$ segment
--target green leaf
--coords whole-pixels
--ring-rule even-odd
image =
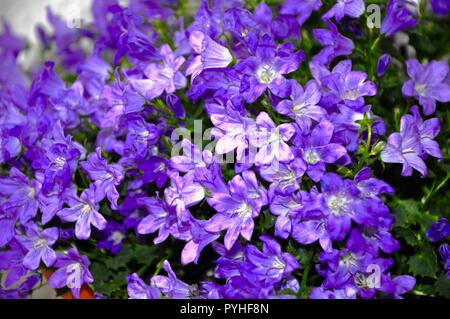
[[[106,260],[105,262],[107,267],[114,270],[117,270],[122,267],[125,268],[127,264],[133,257],[133,252],[130,246],[131,245],[124,245],[122,249],[119,253],[119,254]]]
[[[138,263],[143,264],[149,264],[153,263],[154,260],[159,257],[156,253],[156,252],[158,248],[156,245],[137,245],[135,249],[135,257]]]
[[[409,199],[397,199],[392,206],[394,216],[396,220],[394,226],[399,226],[406,227],[412,224],[415,224],[417,216],[420,215],[420,212],[418,204],[416,201]]]
[[[437,293],[442,296],[448,298],[450,298],[450,281],[445,274],[441,274],[443,275],[440,275],[435,284],[436,290]]]
[[[427,277],[436,278],[437,260],[436,255],[432,246],[428,244],[423,244],[420,250],[419,249],[415,256],[410,257],[408,263],[411,274],[412,272],[415,276],[419,275],[420,276]]]
[[[394,229],[395,237],[403,239],[408,245],[412,246],[416,246],[421,243],[420,242],[415,233],[415,232],[408,228],[396,227]]]

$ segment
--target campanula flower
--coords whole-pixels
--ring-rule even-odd
[[[389,0],[386,11],[386,15],[382,22],[380,32],[387,37],[392,35],[399,31],[407,28],[411,28],[417,25],[419,22],[415,17],[415,13],[417,4],[415,2],[408,0]]]
[[[225,68],[230,64],[233,58],[228,49],[213,40],[206,34],[200,31],[192,31],[190,35],[189,40],[192,49],[197,55],[189,63],[186,69],[186,74],[187,76],[191,75],[191,83],[203,70],[210,69]]]
[[[48,281],[49,285],[53,288],[57,289],[65,287],[70,288],[75,298],[80,298],[80,289],[84,283],[91,284],[94,280],[89,270],[90,261],[87,257],[79,254],[77,248],[70,248],[66,255],[62,254],[57,254],[57,259],[54,265],[57,269],[51,276]]]
[[[424,114],[427,115],[434,113],[436,106],[436,101],[443,102],[450,102],[450,84],[446,82],[446,78],[449,72],[449,67],[447,63],[443,61],[431,61],[425,65],[421,64],[416,60],[411,59],[406,61],[407,71],[411,79],[407,81],[403,84],[402,91],[403,95],[409,97],[414,97],[419,100],[419,104],[423,106]]]
[[[103,216],[98,212],[99,208],[98,202],[95,199],[95,191],[91,188],[90,188],[83,191],[79,198],[75,193],[70,194],[65,202],[71,207],[61,209],[57,214],[64,222],[76,222],[75,229],[75,234],[78,239],[89,239],[91,232],[91,225],[100,230],[105,229],[107,222]]]
[[[16,237],[23,247],[28,251],[23,260],[24,267],[33,270],[38,269],[41,259],[47,267],[51,267],[56,260],[56,253],[51,247],[56,241],[58,239],[59,231],[57,227],[53,227],[42,230],[39,229],[37,225],[32,222],[26,225],[26,231],[25,236],[18,236]]]
[[[87,173],[90,179],[94,181],[95,197],[96,202],[100,202],[103,198],[107,197],[111,204],[111,209],[117,209],[117,201],[119,197],[116,186],[120,184],[124,176],[124,170],[119,164],[108,164],[106,159],[103,158],[101,148],[97,146],[96,152],[89,155],[87,161],[80,163],[81,168]]]

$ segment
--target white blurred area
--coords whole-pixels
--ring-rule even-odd
[[[51,31],[51,27],[47,21],[47,12],[46,8],[50,7],[54,13],[60,16],[67,21],[67,25],[71,27],[76,27],[92,21],[92,15],[90,11],[92,0],[0,0],[0,20],[6,20],[15,34],[25,39],[30,44],[30,49],[20,55],[19,60],[25,69],[37,62],[38,57],[36,47],[38,44],[38,39],[35,26],[39,25],[43,26],[46,31]],[[4,28],[1,23],[0,29]]]
[[[49,25],[46,16],[46,6],[52,7],[53,12],[66,19],[69,25],[75,25],[76,21],[83,21],[87,23],[92,20],[92,16],[90,12],[91,0],[0,0],[0,17],[8,22],[16,33],[35,43],[37,42],[35,27],[38,24],[42,25],[49,29]]]

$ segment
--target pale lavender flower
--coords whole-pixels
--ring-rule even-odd
[[[70,222],[76,222],[75,229],[75,234],[78,239],[89,239],[91,232],[91,225],[100,230],[105,229],[107,222],[103,216],[98,212],[99,206],[95,199],[94,190],[90,188],[83,191],[79,198],[74,191],[69,195],[66,201],[70,207],[62,209],[56,213],[63,221]]]

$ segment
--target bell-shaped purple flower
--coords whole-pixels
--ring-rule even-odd
[[[145,79],[130,79],[130,83],[137,92],[146,97],[146,99],[151,100],[162,95],[164,92],[168,94],[174,93],[178,89],[184,88],[186,85],[186,79],[179,69],[185,61],[184,56],[176,57],[168,45],[164,44],[159,51],[162,58],[162,63],[150,63],[144,70]]]
[[[417,10],[415,2],[408,0],[389,0],[386,11],[386,15],[381,25],[381,33],[388,37],[394,34],[399,31],[407,28],[411,28],[417,25],[419,21],[414,18],[415,12]]]
[[[98,212],[99,206],[95,198],[95,194],[94,189],[90,188],[83,191],[79,198],[74,191],[68,197],[66,201],[70,207],[62,209],[56,213],[64,222],[76,222],[75,229],[75,234],[78,239],[89,239],[91,232],[91,225],[100,230],[105,229],[107,222],[103,216]]]
[[[318,122],[327,115],[326,110],[322,108],[319,104],[321,97],[321,90],[317,83],[313,81],[308,82],[304,89],[295,81],[291,81],[291,95],[289,100],[281,100],[274,109],[279,113],[288,116],[296,121],[302,131],[308,131],[312,121]]]
[[[190,35],[189,40],[192,49],[197,54],[189,64],[186,70],[186,75],[191,75],[191,83],[203,70],[210,69],[225,68],[230,64],[233,58],[228,49],[213,40],[206,34],[200,31],[192,31]]]
[[[32,223],[26,224],[26,231],[25,236],[18,236],[16,237],[23,247],[28,251],[23,260],[24,267],[33,270],[38,269],[41,259],[47,267],[51,267],[56,260],[56,252],[50,247],[57,241],[59,234],[59,229],[55,227],[48,228],[41,231],[36,224]]]
[[[438,222],[433,223],[429,229],[428,229],[426,234],[429,240],[433,242],[441,240],[447,238],[450,234],[450,223],[448,223],[446,218],[442,217],[437,221]]]
[[[249,270],[261,281],[267,283],[279,283],[282,279],[290,276],[293,271],[300,268],[299,262],[290,254],[281,252],[281,247],[277,241],[265,235],[264,235],[259,238],[263,243],[263,247],[262,251],[258,250],[254,245],[247,245],[245,251],[246,258],[251,265]]]
[[[305,54],[301,51],[294,52],[293,46],[285,45],[277,48],[275,43],[272,37],[267,34],[259,39],[255,57],[251,56],[244,60],[240,61],[236,68],[244,75],[241,82],[240,91],[246,102],[251,103],[257,100],[267,89],[275,95],[283,98],[289,95],[290,86],[284,75],[292,72],[298,69],[300,62],[305,61]]]
[[[168,276],[164,276],[160,275],[152,277],[151,282],[151,286],[158,288],[164,295],[171,298],[180,299],[190,298],[194,297],[198,295],[198,291],[196,286],[191,286],[178,279],[176,275],[173,271],[168,261],[166,259],[163,264],[163,269],[167,272]]]
[[[295,133],[295,127],[289,123],[280,124],[277,128],[273,121],[266,112],[260,112],[256,119],[256,133],[250,136],[250,143],[259,149],[255,157],[255,164],[258,166],[271,164],[275,160],[281,162],[289,162],[295,158],[289,146],[285,143],[290,140]]]
[[[124,171],[121,165],[115,164],[108,164],[106,159],[102,158],[101,148],[97,146],[96,152],[89,155],[87,161],[80,163],[81,168],[89,175],[90,179],[94,181],[95,197],[96,202],[100,202],[103,198],[107,197],[111,204],[111,209],[117,209],[117,202],[119,195],[115,187],[120,184],[124,176]]]
[[[180,221],[184,221],[188,220],[190,214],[186,209],[200,202],[205,196],[205,189],[198,183],[194,182],[195,176],[194,170],[181,177],[177,172],[170,172],[171,186],[165,189],[164,194],[166,203],[170,206],[175,207],[178,217]]]
[[[296,144],[299,148],[301,155],[307,166],[306,172],[311,179],[317,182],[319,181],[325,172],[326,168],[326,163],[334,163],[347,154],[345,147],[339,144],[334,143],[330,143],[333,137],[334,127],[332,123],[327,120],[323,120],[315,126],[309,134],[299,136],[296,140]]]
[[[389,65],[391,60],[391,56],[388,54],[384,54],[380,56],[377,62],[376,71],[378,77],[381,77],[386,71]]]
[[[51,276],[48,281],[49,285],[53,288],[57,289],[65,287],[70,288],[75,298],[79,298],[81,288],[84,283],[91,284],[94,280],[88,268],[90,264],[89,259],[85,256],[79,255],[77,248],[70,248],[67,253],[67,255],[59,254],[57,255],[57,259],[54,265],[55,268],[58,268]]]
[[[147,285],[139,276],[138,274],[134,273],[127,276],[127,290],[129,299],[161,299],[161,293],[158,288]]]
[[[434,113],[436,105],[436,101],[443,102],[450,102],[450,85],[446,79],[449,73],[449,67],[447,63],[443,61],[431,61],[424,65],[420,64],[417,60],[411,59],[406,62],[408,75],[412,78],[403,84],[402,91],[403,95],[409,97],[414,97],[419,100],[419,104],[423,106],[425,116]]]
[[[229,193],[214,193],[207,201],[218,213],[211,218],[205,228],[208,232],[219,232],[223,230],[227,230],[224,242],[226,248],[230,249],[241,234],[246,240],[250,240],[253,232],[254,226],[253,218],[259,215],[261,208],[267,204],[267,200],[266,191],[259,184],[253,171],[245,171],[240,175],[236,175],[229,183]]]
[[[340,22],[345,15],[352,18],[357,18],[363,14],[365,10],[364,1],[360,0],[338,0],[334,6],[327,12],[321,17],[324,19],[328,19],[335,18],[336,22]]]

